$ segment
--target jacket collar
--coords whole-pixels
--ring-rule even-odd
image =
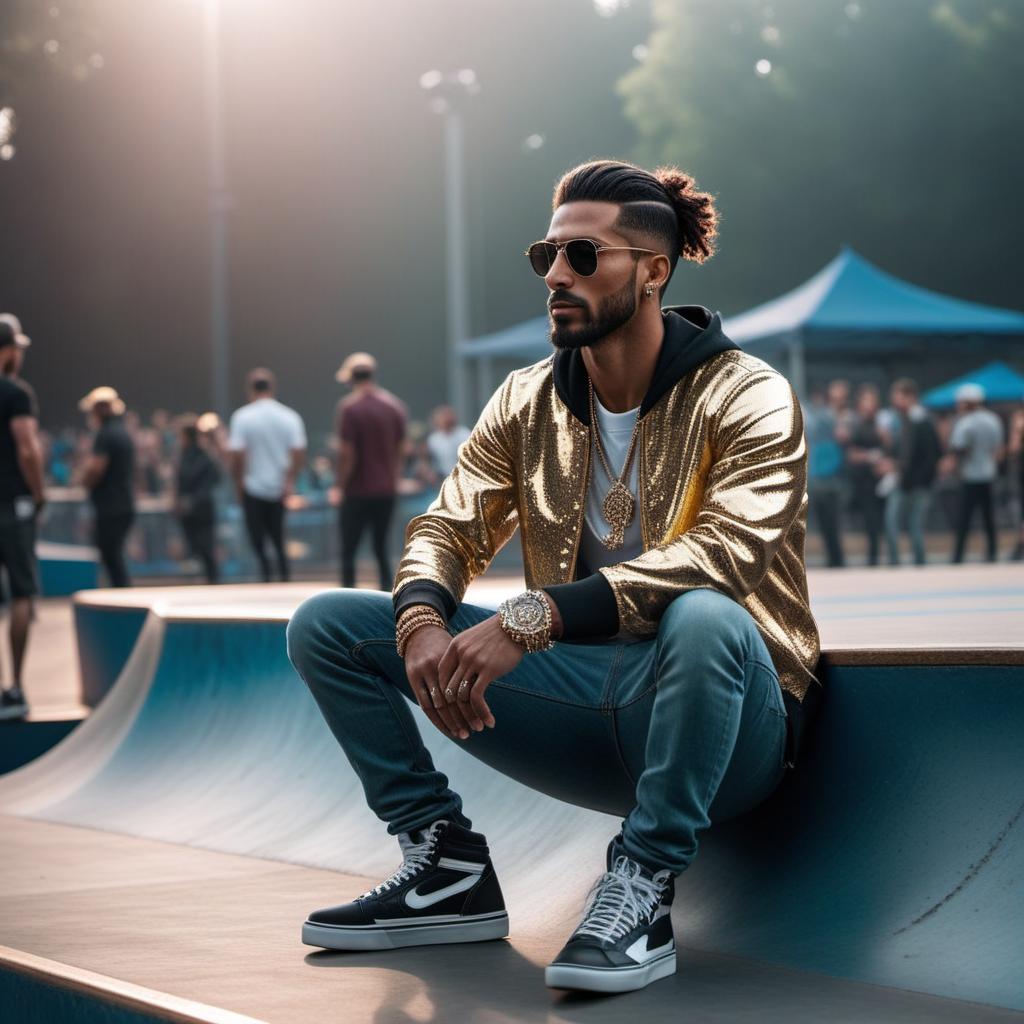
[[[684,305],[665,308],[662,312],[665,329],[663,342],[649,387],[640,407],[639,416],[643,417],[652,406],[684,376],[696,367],[720,352],[739,348],[722,330],[720,314],[699,305]],[[585,425],[589,425],[588,376],[580,349],[559,349],[553,355],[553,382],[557,393],[573,415]]]

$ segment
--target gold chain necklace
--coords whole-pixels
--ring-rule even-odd
[[[604,470],[612,485],[602,504],[603,515],[612,528],[608,535],[602,541],[606,547],[612,550],[623,547],[624,541],[624,533],[633,518],[635,509],[635,498],[624,482],[628,478],[636,440],[639,432],[640,418],[638,410],[622,471],[618,478],[614,476],[606,458],[601,441],[592,381],[588,376],[590,417],[595,437],[597,451]]]

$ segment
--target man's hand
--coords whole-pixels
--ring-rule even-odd
[[[405,664],[406,674],[417,701],[432,723],[441,731],[452,739],[460,738],[462,732],[468,734],[466,721],[458,721],[443,696],[438,678],[438,664],[447,650],[452,638],[447,630],[435,625],[424,625],[417,629],[408,639],[405,650]]]
[[[494,718],[483,695],[491,682],[514,669],[520,662],[525,652],[523,648],[509,637],[501,627],[499,615],[495,615],[460,633],[452,639],[438,666],[441,696],[456,713],[459,718],[476,731],[483,730],[484,724],[494,728]]]
[[[452,638],[447,631],[436,626],[422,626],[411,635],[405,649],[406,672],[418,702],[435,726],[452,738],[468,738],[470,729],[481,731],[485,725],[492,728],[496,723],[483,695],[492,681],[515,669],[526,651],[501,629],[500,615],[496,614]],[[552,612],[552,637],[558,639],[562,634],[562,621],[556,605],[546,593],[545,598]]]

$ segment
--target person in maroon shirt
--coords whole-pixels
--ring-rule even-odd
[[[358,352],[349,356],[336,374],[336,379],[351,386],[351,393],[339,401],[336,414],[336,426],[338,438],[337,483],[340,496],[339,515],[342,587],[355,587],[355,554],[367,524],[371,529],[373,551],[378,564],[381,590],[391,592],[393,580],[388,554],[388,533],[394,509],[408,417],[405,403],[376,383],[377,362],[370,353]]]

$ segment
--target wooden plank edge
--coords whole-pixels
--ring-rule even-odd
[[[48,959],[0,944],[0,969],[24,976],[42,984],[63,988],[72,992],[129,1010],[145,1013],[176,1024],[267,1024],[259,1019],[208,1005]]]
[[[896,648],[890,647],[823,647],[820,655],[821,663],[831,666],[911,667],[964,666],[992,667],[1005,666],[1024,666],[1024,648],[968,648],[960,646],[945,648],[937,646]]]

